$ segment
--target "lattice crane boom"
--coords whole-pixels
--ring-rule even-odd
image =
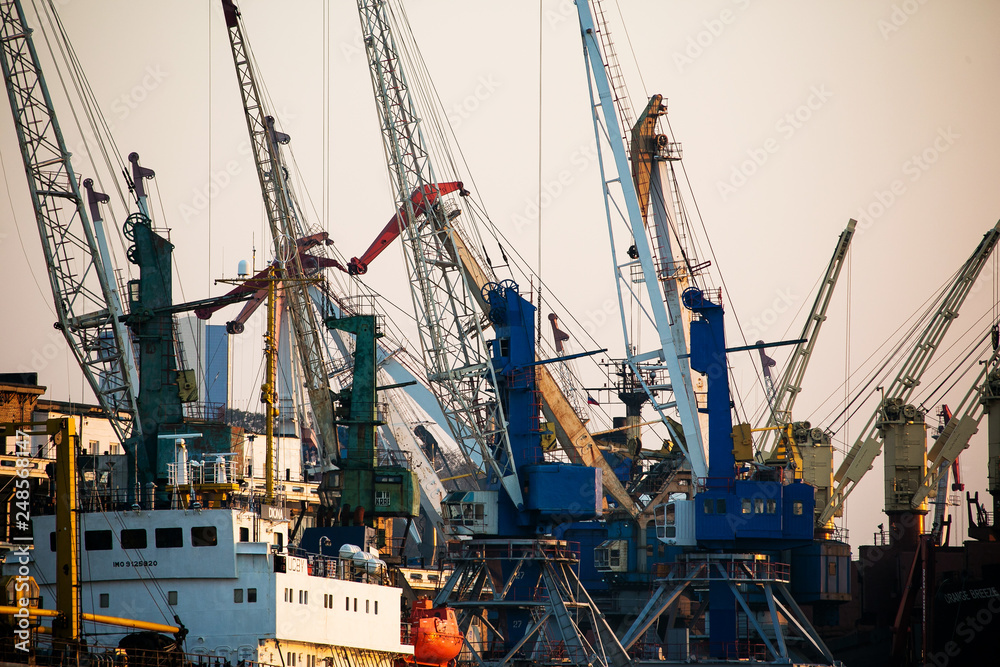
[[[137,371],[128,331],[121,319],[122,307],[115,287],[109,255],[104,254],[91,223],[49,93],[21,4],[18,0],[0,2],[2,69],[26,174],[58,320],[56,325],[63,333],[88,382],[120,441],[130,449],[141,434],[141,423],[136,417]],[[106,201],[99,192],[95,203]]]
[[[386,3],[378,0],[359,0],[358,7],[383,141],[397,210],[404,212],[400,226],[405,260],[428,377],[454,436],[472,458],[479,458],[493,469],[516,506],[524,505],[517,477],[503,411],[489,387],[495,375],[487,349],[477,300],[481,299],[463,268],[458,254],[462,245],[456,234],[457,215],[440,205],[428,207],[420,216],[414,209],[412,193],[432,191],[438,184],[435,174],[392,32]]]
[[[1000,238],[1000,221],[982,239],[973,253],[962,266],[955,279],[939,300],[937,308],[891,385],[885,391],[885,398],[875,410],[862,430],[862,435],[850,449],[835,474],[835,488],[830,501],[819,515],[816,525],[824,525],[839,511],[847,497],[857,485],[881,451],[882,441],[876,437],[878,433],[877,420],[885,402],[892,400],[907,404],[914,391],[954,319],[958,317],[960,308]]]
[[[799,338],[804,341],[797,344],[789,358],[790,362],[782,373],[777,387],[773,388],[774,400],[769,400],[769,415],[766,425],[768,427],[789,424],[794,403],[801,390],[804,376],[823,323],[826,319],[828,308],[854,234],[856,223],[852,218],[840,236],[819,288],[818,292]],[[768,440],[772,438],[775,431],[766,431],[761,443],[761,449],[766,448]],[[774,455],[773,450],[767,459]]]
[[[268,221],[278,259],[287,263],[287,268],[293,275],[304,276],[300,253],[296,252],[296,239],[306,237],[308,232],[297,214],[294,198],[287,180],[287,170],[282,160],[280,146],[289,142],[290,137],[276,130],[273,116],[268,115],[265,102],[259,91],[256,74],[238,10],[232,0],[222,0],[223,8],[255,163]],[[322,332],[310,302],[307,283],[291,281],[283,284],[304,378],[319,440],[321,467],[324,473],[324,489],[329,481],[327,473],[334,469],[340,458],[326,363],[321,340]],[[322,503],[326,494],[320,493]]]
[[[988,379],[997,368],[997,362],[1000,357],[1000,352],[994,351],[990,358],[982,364],[982,368],[971,387],[955,411],[955,416],[949,419],[937,440],[928,452],[927,459],[927,471],[925,476],[910,502],[912,507],[917,508],[925,501],[936,488],[942,475],[947,479],[948,469],[964,449],[968,447],[971,437],[978,431],[978,427],[986,412],[986,406],[984,398],[990,390]]]

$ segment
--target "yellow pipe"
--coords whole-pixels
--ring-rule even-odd
[[[86,613],[82,613],[82,617],[84,621],[127,627],[144,630],[174,634],[180,631],[179,627],[170,625],[123,618]]]
[[[179,632],[180,628],[176,626],[130,619],[87,613],[82,613],[82,620],[92,622],[173,634]],[[39,617],[55,617],[60,615],[59,611],[46,609],[32,608],[28,607],[28,616]],[[23,608],[12,606],[0,606],[0,615],[14,615]]]
[[[439,480],[440,482],[449,481],[466,477],[475,476],[477,473],[468,473],[445,478],[442,478]]]
[[[48,617],[54,617],[59,616],[60,612],[53,610],[27,607],[29,616]],[[24,607],[8,606],[0,606],[0,615],[13,615],[19,612]]]

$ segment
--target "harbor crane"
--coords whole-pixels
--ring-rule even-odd
[[[250,53],[245,40],[239,12],[232,0],[223,0],[223,9],[260,187],[273,240],[275,256],[286,260],[292,276],[305,275],[301,254],[296,251],[296,240],[310,236],[300,215],[287,179],[288,171],[282,158],[280,147],[290,141],[290,136],[277,130],[275,118],[267,112],[265,101],[260,94]],[[334,410],[321,340],[322,332],[311,304],[307,284],[291,281],[284,288],[302,371],[317,432],[321,475],[320,506],[326,509],[333,504],[336,471],[340,460],[340,451],[334,417]]]
[[[419,223],[413,192],[442,195],[426,149],[420,123],[404,77],[384,2],[358,2],[379,120],[397,209],[405,212],[401,235],[418,330],[429,379],[456,441],[469,452],[469,458],[491,466],[516,506],[523,506],[522,490],[513,466],[506,418],[499,403],[487,388],[495,382],[495,371],[487,351],[479,309],[475,302],[478,296],[457,258],[456,229],[458,215],[440,205],[427,207]]]
[[[134,457],[144,429],[137,415],[139,383],[137,365],[113,275],[106,231],[98,215],[90,218],[50,96],[20,2],[9,0],[0,3],[2,64],[3,73],[44,256],[57,319],[56,326],[62,333],[121,444]],[[108,199],[99,193],[93,206]]]
[[[926,446],[924,438],[919,448],[903,446],[903,441],[919,436],[906,431],[926,429],[921,411],[909,401],[951,324],[958,316],[960,308],[1000,238],[1000,221],[987,232],[936,303],[936,309],[891,384],[885,389],[883,398],[863,429],[862,434],[847,453],[834,476],[835,486],[827,504],[818,514],[817,525],[824,526],[833,518],[882,450],[884,437],[890,453],[885,462],[886,492],[886,513],[890,516],[891,534],[908,535],[913,539],[922,531],[895,525],[903,515],[915,514],[922,519],[925,507],[922,500],[915,506],[910,502],[923,484],[926,471]],[[943,448],[948,439],[940,438],[938,444]]]
[[[657,117],[666,111],[661,96],[654,96],[643,115],[641,131],[633,136],[633,161],[637,171],[633,175],[623,138],[625,94],[621,90],[620,70],[603,59],[600,31],[595,23],[589,1],[577,3],[591,95],[592,115],[602,172],[605,207],[628,367],[667,427],[673,440],[684,452],[695,478],[705,478],[708,471],[691,369],[687,357],[685,322],[680,300],[680,281],[690,278],[696,267],[686,260],[675,261],[671,235],[672,220],[668,211],[654,199],[653,220],[649,221],[649,191],[654,188],[667,193],[673,185],[669,180],[663,181],[654,167],[657,160],[671,160],[680,158],[680,146],[653,132]],[[653,325],[658,345],[652,349],[640,351],[638,334],[628,324],[626,303],[637,303],[644,320]],[[626,226],[628,250],[620,258],[616,237],[616,222]],[[670,379],[669,386],[650,383],[665,369]],[[658,401],[658,392],[672,390],[674,401]],[[675,428],[671,414],[676,407],[684,433]],[[609,159],[601,148],[604,137],[610,144],[612,154]],[[645,295],[638,293],[635,283],[644,285]],[[614,200],[613,190],[619,193],[624,202]],[[623,211],[620,220],[611,212]]]
[[[773,388],[773,401],[769,400],[768,418],[763,426],[767,427],[784,427],[791,421],[792,409],[798,395],[801,391],[804,376],[815,347],[822,326],[826,319],[831,299],[853,238],[857,222],[851,219],[839,237],[833,254],[822,279],[817,294],[798,339],[803,342],[797,343],[789,358],[789,363],[782,372],[777,386]],[[759,448],[764,451],[776,430],[764,431]],[[773,459],[780,445],[776,444],[774,449],[766,456],[765,460]],[[765,375],[770,381],[770,372],[765,368]],[[780,441],[780,435],[774,436]]]
[[[588,466],[544,461],[541,444],[538,368],[548,362],[536,360],[533,306],[522,297],[513,281],[487,282],[463,262],[464,244],[459,210],[443,196],[402,64],[387,3],[383,0],[359,0],[358,6],[377,110],[399,219],[398,223],[427,372],[457,441],[465,447],[470,460],[479,459],[488,472],[484,490],[452,492],[442,504],[454,533],[469,537],[449,545],[455,571],[435,602],[458,608],[463,634],[476,618],[500,620],[485,631],[503,646],[498,652],[492,642],[468,642],[479,664],[504,665],[528,656],[535,662],[547,662],[559,651],[563,659],[608,667],[624,667],[630,660],[574,573],[575,558],[565,541],[549,537],[555,525],[569,517],[585,520],[601,515],[601,471]],[[435,199],[434,205],[420,206],[427,196]],[[486,341],[486,328],[492,329],[495,338]],[[587,637],[583,627],[591,627],[594,636]]]

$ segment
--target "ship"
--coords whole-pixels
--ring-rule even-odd
[[[41,422],[21,421],[4,429],[6,444],[2,458],[9,481],[19,479],[15,471],[23,467],[34,491],[29,507],[31,531],[10,526],[6,541],[25,546],[8,552],[4,566],[5,615],[4,660],[24,663],[29,655],[39,661],[77,650],[96,660],[138,650],[155,656],[201,664],[269,664],[302,667],[325,665],[391,665],[414,658],[409,621],[402,618],[402,589],[392,585],[386,564],[371,545],[376,531],[366,526],[343,526],[339,529],[357,535],[359,544],[320,546],[316,554],[291,546],[289,513],[284,507],[260,503],[260,495],[251,493],[234,457],[211,455],[202,460],[180,456],[172,465],[174,489],[188,499],[186,506],[161,509],[141,507],[83,510],[77,507],[77,495],[57,483],[60,478],[77,479],[74,451],[79,447],[74,418],[64,417]],[[56,447],[32,451],[31,438],[44,433]],[[78,644],[63,638],[98,629],[97,637]]]

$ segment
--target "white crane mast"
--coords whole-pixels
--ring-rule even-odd
[[[690,368],[686,362],[687,345],[677,283],[672,277],[663,275],[662,269],[673,261],[671,256],[655,257],[653,251],[670,249],[668,243],[658,243],[659,248],[653,248],[641,209],[641,203],[631,173],[628,154],[622,138],[622,125],[616,101],[619,96],[615,91],[599,40],[598,30],[588,0],[578,0],[577,7],[584,50],[591,87],[592,112],[604,186],[605,206],[614,264],[614,275],[617,288],[628,364],[641,386],[650,396],[652,405],[662,417],[673,439],[684,451],[696,478],[707,477],[707,465]],[[625,300],[637,303],[643,318],[651,322],[656,329],[658,346],[646,352],[636,349],[637,341],[627,322]],[[646,380],[649,370],[666,369],[670,378],[670,386],[657,386]],[[624,241],[616,240],[613,210],[620,215],[630,235]],[[675,406],[685,433],[678,433],[667,416]],[[662,402],[653,397],[666,388],[673,392],[674,401]],[[633,282],[643,282],[647,293],[643,298],[633,286]],[[612,156],[608,159],[601,147],[603,137],[610,145]],[[629,247],[628,258],[618,256],[617,244]],[[612,188],[619,190],[624,203],[613,200]],[[632,276],[633,270],[642,277],[635,281]],[[618,70],[611,68],[613,77]]]

